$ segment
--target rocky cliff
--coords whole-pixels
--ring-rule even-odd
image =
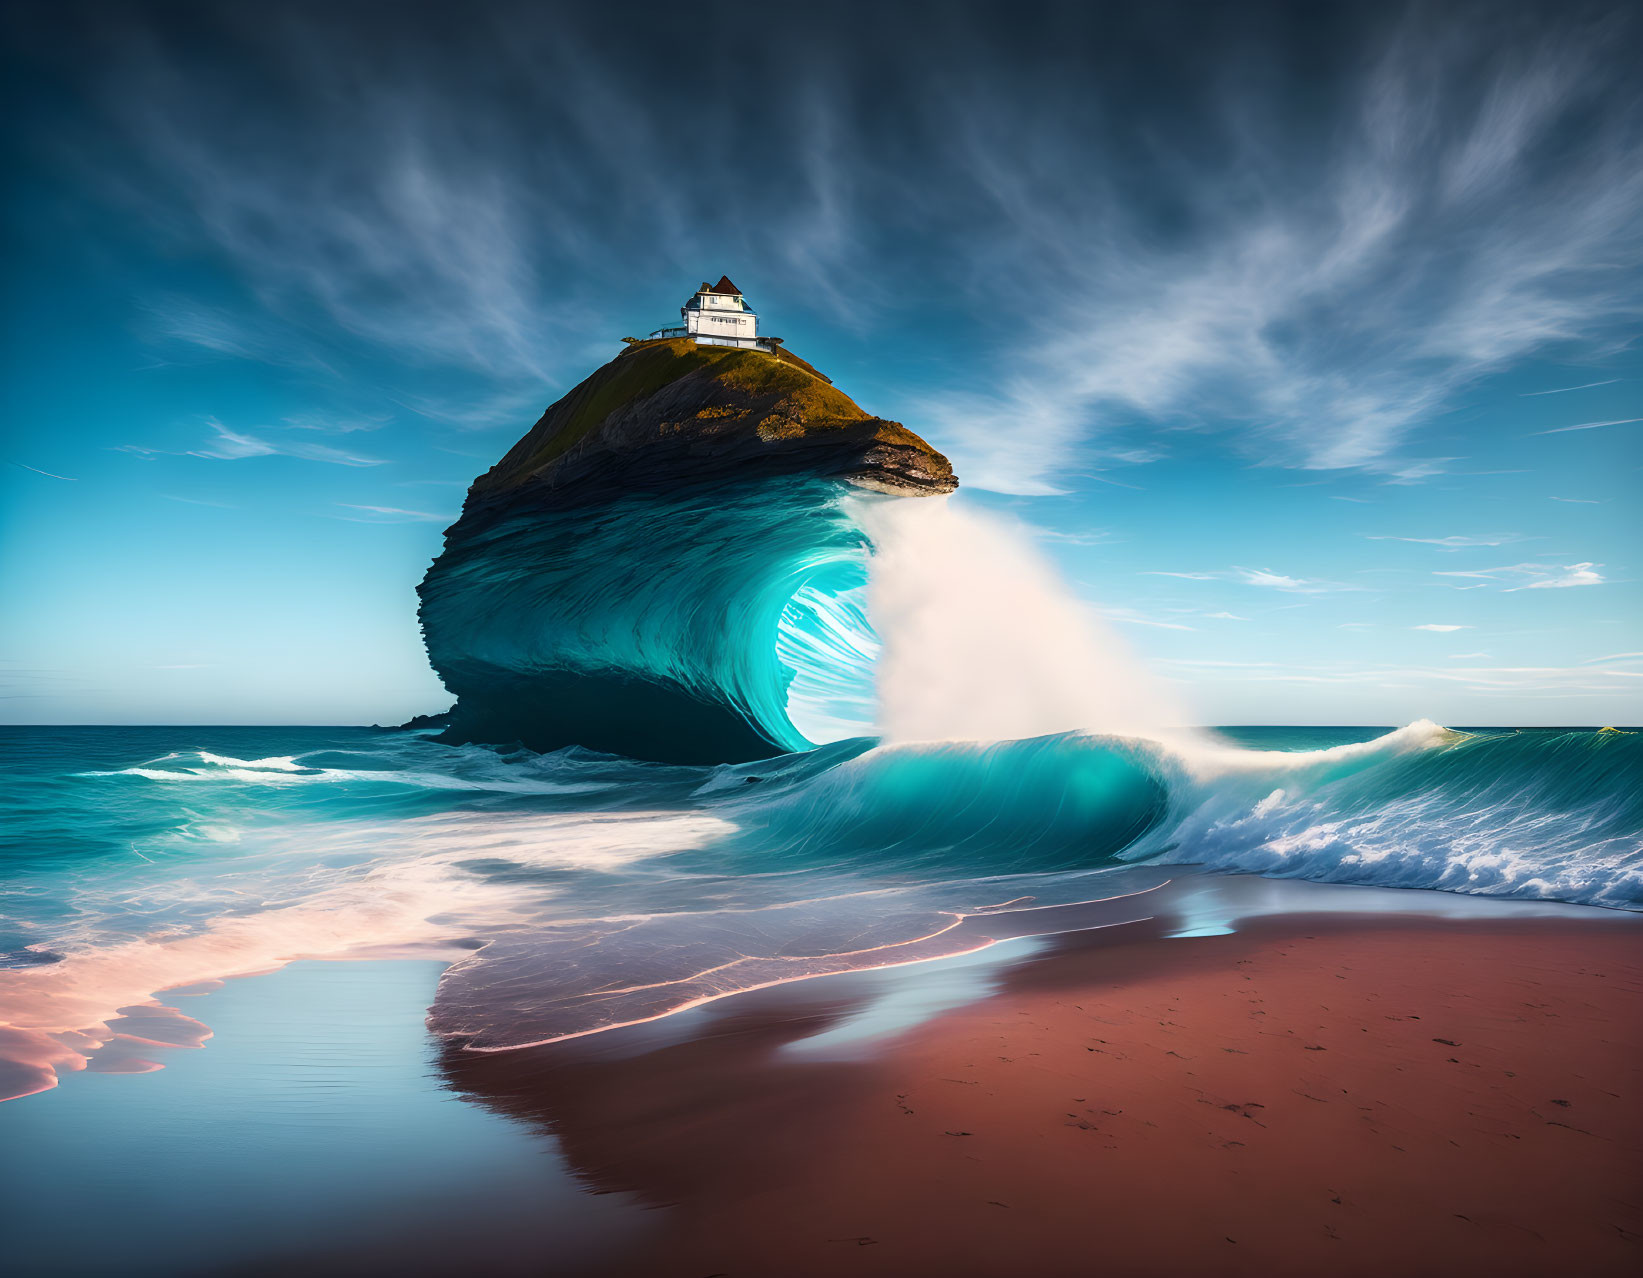
[[[807,363],[790,353],[697,345],[690,338],[634,343],[551,406],[531,430],[471,490],[466,509],[474,514],[523,501],[578,504],[625,492],[665,489],[707,477],[805,472],[899,493],[944,493],[958,487],[948,460],[903,425],[869,415]]]

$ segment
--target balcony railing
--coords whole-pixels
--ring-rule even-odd
[[[715,336],[703,333],[691,334],[686,327],[670,327],[652,331],[646,340],[661,340],[685,337],[691,337],[699,344],[759,349],[768,352],[775,352],[781,339],[760,337]]]

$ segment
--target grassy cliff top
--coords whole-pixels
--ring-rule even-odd
[[[693,433],[749,432],[767,445],[848,427],[868,434],[874,442],[922,452],[949,472],[945,459],[910,430],[868,414],[807,363],[783,349],[773,353],[749,349],[701,345],[688,338],[636,342],[557,401],[499,463],[475,482],[474,493],[494,494],[542,476],[576,446],[620,419],[630,432],[636,420],[656,430],[658,438]]]

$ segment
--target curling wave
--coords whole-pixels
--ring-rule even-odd
[[[870,688],[877,643],[861,609],[869,542],[848,511],[844,486],[823,480],[790,478],[754,484],[705,485],[663,494],[628,496],[590,508],[538,511],[501,520],[470,536],[455,537],[423,588],[422,618],[431,658],[457,700],[454,734],[552,749],[572,744],[644,758],[703,763],[764,757],[870,731]]]

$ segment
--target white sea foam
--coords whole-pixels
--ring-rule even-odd
[[[1462,741],[1466,734],[1455,732],[1427,719],[1421,719],[1368,740],[1309,750],[1283,751],[1239,747],[1212,733],[1173,737],[1170,742],[1174,754],[1187,766],[1193,776],[1204,781],[1219,776],[1259,774],[1277,775],[1322,766],[1370,761],[1423,750]]]
[[[1004,519],[939,498],[913,501],[858,499],[855,517],[875,543],[869,570],[869,616],[883,646],[877,669],[878,726],[886,742],[1011,740],[1074,731],[1136,737],[1178,737],[1186,715],[1095,613],[1076,599],[1027,535]]]
[[[610,788],[607,782],[562,782],[519,775],[519,769],[510,769],[494,756],[484,774],[471,776],[425,770],[313,767],[289,759],[242,761],[201,751],[196,754],[174,754],[145,764],[117,770],[82,773],[85,777],[131,776],[164,783],[218,783],[226,781],[273,787],[351,783],[386,784],[418,789],[552,795],[588,793]],[[197,759],[200,763],[190,767],[182,760]],[[264,768],[264,764],[290,765]],[[154,765],[170,762],[169,768]]]
[[[0,1056],[20,1073],[13,1095],[54,1086],[56,1072],[78,1070],[112,1036],[105,1023],[126,1007],[151,1004],[153,994],[181,986],[272,970],[298,959],[356,957],[456,941],[482,927],[492,931],[532,920],[533,905],[553,890],[536,885],[527,896],[516,885],[468,872],[463,864],[486,858],[555,869],[608,872],[636,861],[698,847],[737,829],[730,821],[700,813],[630,812],[596,815],[460,813],[393,823],[284,831],[283,837],[317,857],[355,851],[371,856],[363,866],[314,869],[289,904],[246,910],[244,899],[274,892],[254,871],[243,888],[229,875],[219,875],[209,888],[187,879],[151,891],[197,901],[222,900],[223,912],[195,932],[170,931],[67,951],[60,962],[8,972],[0,991]]]
[[[221,756],[208,752],[200,751],[198,757],[206,763],[228,768],[290,772],[303,771],[302,765],[295,762],[294,757],[284,756],[274,756],[252,760],[244,760],[229,756]]]

